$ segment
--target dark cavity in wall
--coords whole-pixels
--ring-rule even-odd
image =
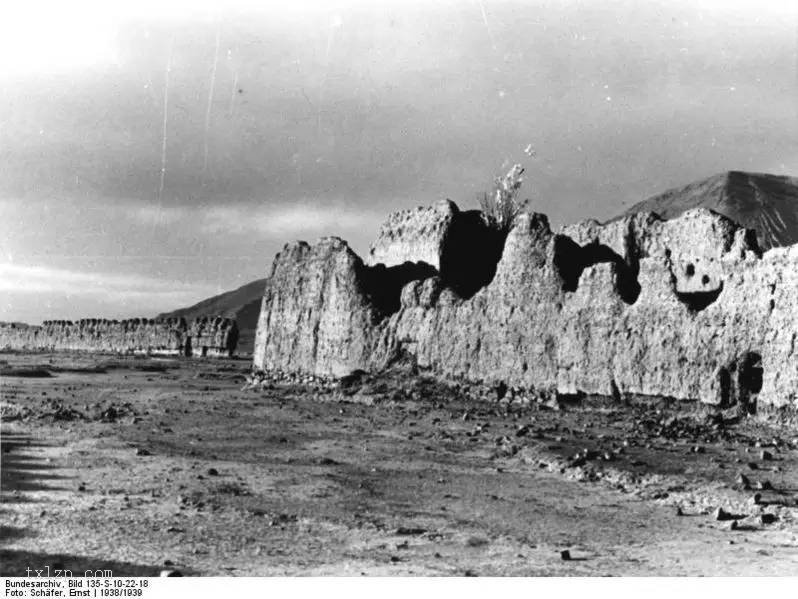
[[[459,213],[453,221],[444,242],[441,253],[440,275],[443,283],[462,298],[467,299],[489,284],[495,275],[498,263],[502,255],[507,233],[490,227],[485,221],[480,211],[473,210]]]
[[[750,413],[755,413],[757,397],[762,388],[764,374],[761,355],[756,352],[747,352],[727,366],[719,369],[718,380],[720,389],[721,407],[727,407],[740,406]]]
[[[425,262],[408,263],[388,268],[381,264],[366,268],[366,290],[384,314],[391,314],[400,308],[401,287],[412,281],[438,276],[442,284],[462,299],[468,299],[490,284],[494,277],[501,258],[509,231],[497,229],[489,225],[479,209],[457,213],[450,225],[441,248],[439,271]]]
[[[611,393],[612,397],[615,402],[620,402],[623,398],[623,397],[620,391],[614,378],[610,380]]]
[[[627,304],[634,304],[639,296],[641,289],[638,279],[638,265],[629,265],[624,259],[608,246],[594,242],[581,247],[570,238],[562,235],[556,235],[555,240],[553,263],[562,280],[562,290],[571,292],[576,291],[582,272],[588,267],[602,263],[608,263],[613,265],[615,276],[615,289],[620,298]]]
[[[724,367],[721,367],[718,373],[718,382],[720,393],[720,403],[721,407],[730,407],[733,401],[732,396],[732,376],[728,368]],[[737,367],[733,363],[732,368]]]
[[[678,284],[674,264],[671,258],[671,251],[666,248],[665,253],[666,263],[669,270],[671,287],[678,300],[692,313],[700,312],[716,301],[723,289],[723,283],[721,282],[718,287],[714,289],[695,291],[680,291],[676,288]],[[695,267],[691,262],[685,266],[684,273],[688,279],[692,278],[696,273]],[[701,280],[702,285],[706,286],[710,283],[710,279],[707,274],[703,274]]]
[[[740,403],[745,406],[750,413],[756,412],[756,399],[762,388],[764,371],[763,371],[761,355],[755,352],[748,352],[741,359],[738,375],[738,383]]]
[[[719,288],[713,290],[703,291],[683,292],[675,291],[678,300],[687,307],[692,312],[700,312],[716,301],[723,289],[722,283]]]
[[[238,345],[240,332],[238,328],[237,323],[234,322],[228,335],[227,344],[225,348],[227,352],[228,356],[232,356],[235,352],[235,350]]]
[[[382,264],[378,264],[372,267],[364,266],[364,273],[362,279],[364,283],[364,290],[380,313],[384,316],[388,316],[398,311],[401,306],[401,289],[411,281],[426,279],[438,275],[438,271],[427,262],[406,262],[400,265],[388,267]]]

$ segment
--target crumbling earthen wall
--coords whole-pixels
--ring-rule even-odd
[[[192,320],[184,334],[184,351],[187,355],[189,349],[193,357],[225,357],[230,356],[234,353],[238,340],[239,332],[235,319],[219,317],[202,317]]]
[[[382,264],[392,266],[408,262],[424,262],[437,269],[441,268],[440,259],[444,251],[446,238],[459,211],[453,202],[446,200],[438,202],[431,207],[420,207],[391,214],[382,225],[366,259],[368,265]]]
[[[229,356],[234,352],[238,336],[238,329],[234,320],[216,317],[203,317],[188,323],[182,317],[159,320],[140,318],[124,320],[86,319],[73,322],[64,320],[46,321],[40,326],[12,323],[0,323],[0,349],[35,351],[76,351],[195,356]]]
[[[380,310],[367,283],[371,270],[340,239],[328,239],[315,246],[300,244],[287,247],[276,259],[267,285],[256,339],[255,368],[340,376],[355,369],[376,370],[400,355],[412,355],[419,364],[443,375],[516,388],[620,396],[630,394],[692,399],[719,405],[748,404],[795,405],[798,393],[798,358],[796,346],[798,295],[798,246],[761,253],[753,236],[724,217],[700,208],[667,222],[650,213],[637,214],[603,225],[588,221],[553,232],[543,215],[522,215],[506,239],[493,277],[469,298],[456,291],[440,273],[409,279],[399,292],[400,306],[394,311]],[[404,251],[401,260],[429,259],[429,245],[421,244],[423,256]],[[454,227],[460,213],[455,211],[447,226]]]
[[[461,211],[451,200],[443,200],[428,208],[421,207],[392,214],[381,227],[377,238],[371,246],[366,263],[372,266],[383,264],[388,267],[411,263],[428,265],[435,269],[445,284],[464,298],[470,297],[493,278],[502,249],[503,239],[496,230],[488,226],[480,211]]]

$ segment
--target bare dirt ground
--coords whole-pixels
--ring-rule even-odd
[[[750,419],[734,426],[672,402],[620,403],[589,401],[557,408],[468,401],[459,391],[408,371],[351,382],[340,389],[322,390],[284,384],[243,391],[248,361],[201,361],[48,354],[2,354],[2,485],[0,568],[1,575],[24,575],[26,568],[108,569],[116,575],[153,575],[166,568],[196,575],[798,575],[798,430]]]

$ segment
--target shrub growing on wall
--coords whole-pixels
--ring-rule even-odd
[[[520,200],[519,195],[523,179],[524,168],[519,164],[515,164],[504,176],[495,178],[494,188],[491,193],[484,193],[480,200],[480,207],[484,217],[490,226],[506,235],[512,227],[518,215],[525,211],[529,200]]]

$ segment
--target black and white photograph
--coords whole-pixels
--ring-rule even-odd
[[[532,579],[798,577],[798,3],[761,0],[234,0],[8,1],[0,12],[0,589],[3,597],[173,597],[217,589],[212,596],[240,597],[234,579],[248,578],[251,590],[274,579],[448,578],[463,589],[501,589],[501,581]],[[501,579],[481,588],[470,577]]]

